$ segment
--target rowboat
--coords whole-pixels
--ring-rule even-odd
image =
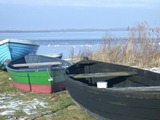
[[[39,47],[39,45],[37,45],[32,41],[26,40],[10,39],[6,39],[4,40],[0,40],[0,68],[2,69],[6,69],[6,65],[9,61],[14,60],[30,53],[36,53]]]
[[[99,61],[89,60],[85,59],[74,64],[66,69],[65,77],[67,85],[67,88],[73,100],[89,113],[99,120],[156,120],[160,120],[160,74],[145,70],[128,66],[120,65],[109,63]]]
[[[45,93],[50,93],[58,91],[65,89],[66,85],[63,75],[64,75],[65,71],[66,68],[71,65],[71,63],[58,58],[48,57],[40,55],[32,55],[30,54],[12,61],[7,65],[7,70],[11,79],[13,80],[13,85],[17,88],[24,91],[36,92]]]

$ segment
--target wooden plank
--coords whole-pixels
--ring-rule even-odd
[[[69,75],[70,77],[77,78],[95,78],[108,77],[113,77],[126,76],[130,76],[138,74],[134,72],[108,72],[106,73],[93,73],[79,74],[73,74]]]
[[[61,65],[63,63],[59,62],[43,62],[39,63],[31,63],[17,64],[13,64],[13,67],[20,67],[33,66],[31,67],[38,66],[42,66],[55,65]]]

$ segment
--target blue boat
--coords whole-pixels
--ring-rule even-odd
[[[6,69],[6,64],[12,60],[14,60],[24,56],[28,54],[35,54],[37,51],[39,47],[39,45],[38,45],[33,41],[27,40],[11,39],[3,39],[5,40],[0,40],[0,68],[2,69]]]

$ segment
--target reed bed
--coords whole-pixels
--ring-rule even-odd
[[[82,60],[83,56],[87,56],[91,59],[96,60],[113,63],[128,65],[132,66],[143,67],[160,67],[160,33],[159,29],[149,29],[149,25],[146,23],[142,23],[135,26],[136,30],[130,31],[129,30],[127,40],[125,40],[119,41],[113,44],[113,42],[110,36],[106,35],[104,38],[104,44],[99,47],[98,50],[94,51],[87,51],[79,53],[77,57]]]

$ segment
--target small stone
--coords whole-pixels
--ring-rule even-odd
[[[79,106],[73,105],[70,106],[69,105],[67,109],[70,110],[75,110],[79,109]]]

